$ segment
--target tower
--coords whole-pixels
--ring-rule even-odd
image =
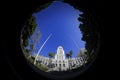
[[[65,58],[65,54],[64,50],[62,46],[59,46],[57,49],[57,54],[55,55],[55,59],[58,60],[64,60]]]

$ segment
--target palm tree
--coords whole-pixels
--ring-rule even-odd
[[[66,54],[67,59],[68,57],[68,61],[69,71],[70,69],[70,59],[69,61],[70,58],[70,54],[68,54],[70,53]]]
[[[29,53],[28,59],[31,58],[32,53],[34,49],[34,44],[30,44],[30,48],[27,52]]]
[[[50,52],[49,55],[50,58],[53,58],[54,57],[54,53]]]
[[[49,63],[51,66],[52,62],[52,58],[54,57],[54,53],[50,52],[49,54],[50,60],[48,61],[50,61]]]
[[[74,51],[70,50],[69,55],[70,62],[73,62],[71,60],[73,52]],[[70,71],[71,69],[71,63],[70,65]]]
[[[66,54],[66,56],[68,59],[70,55],[68,54],[70,53]]]
[[[72,49],[69,53],[71,59],[73,53]]]

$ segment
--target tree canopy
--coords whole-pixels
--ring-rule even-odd
[[[69,53],[66,54],[67,59],[68,58],[71,58],[73,53],[72,49],[71,51],[70,49]]]
[[[69,53],[71,59],[73,52],[71,49]]]
[[[53,58],[54,57],[54,53],[50,52],[49,55],[50,58]]]
[[[34,16],[31,16],[27,21],[24,29],[23,30],[22,34],[23,44],[24,47],[28,46],[28,39],[33,33],[36,27],[37,26],[36,21]]]
[[[49,6],[52,2],[51,0],[51,2],[41,5],[34,11],[37,12],[38,12],[44,9]]]
[[[28,46],[28,38],[32,35],[35,30],[37,26],[36,20],[34,16],[32,16],[28,18],[26,22],[25,27],[22,33],[23,45],[24,47]],[[52,0],[47,3],[43,3],[45,4],[41,5],[36,9],[35,10],[34,12],[36,13],[36,12],[40,11],[45,8],[49,6],[53,1],[54,0]]]
[[[99,43],[99,34],[98,25],[96,23],[95,19],[94,19],[96,16],[95,17],[91,15],[94,15],[90,13],[94,13],[90,11],[93,9],[91,7],[87,7],[91,5],[86,5],[86,6],[83,4],[80,5],[80,3],[85,3],[85,4],[87,3],[83,0],[84,1],[80,0],[82,1],[78,0],[64,0],[65,3],[69,3],[71,5],[76,9],[84,12],[82,13],[84,14],[79,15],[79,16],[78,20],[83,23],[79,25],[80,30],[82,34],[82,40],[86,42],[85,47],[87,50],[89,55],[90,55],[92,50],[98,48],[98,43],[99,45],[98,41]]]

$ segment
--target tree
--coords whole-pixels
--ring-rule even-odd
[[[70,57],[69,53],[67,53],[66,56],[68,59]]]
[[[70,50],[69,53],[66,54],[67,59],[68,58],[69,70],[71,70],[71,60],[73,52],[74,51]]]
[[[54,53],[50,52],[49,54],[50,60],[49,59],[50,62],[49,63],[50,68],[52,64],[52,58],[54,57]]]
[[[72,67],[71,63],[72,61],[71,60],[73,52],[71,49],[69,53],[70,63],[70,71]]]
[[[30,50],[32,51],[34,48],[34,44],[30,44]]]
[[[70,59],[72,56],[73,52],[74,51],[70,50],[69,55]]]
[[[66,55],[67,59],[68,57],[68,61],[69,71],[70,69],[70,60],[69,62],[70,54],[68,52]]]
[[[33,50],[34,48],[34,44],[30,44],[29,56],[28,58],[30,58]]]
[[[36,27],[37,26],[35,17],[33,16],[31,16],[26,22],[26,24],[23,30],[21,35],[22,35],[23,46],[25,47],[28,46],[28,40],[29,38],[33,33]]]
[[[49,55],[50,58],[53,58],[54,57],[54,53],[50,52]]]
[[[38,43],[39,45],[40,39],[41,34],[39,28],[37,26],[34,32],[30,37],[29,39],[30,43],[30,47],[33,53],[34,51],[36,54],[36,51],[39,51],[35,49],[35,47]]]
[[[98,50],[99,46],[99,40],[100,36],[99,33],[100,33],[98,29],[99,29],[98,23],[96,23],[97,19],[99,21],[95,12],[95,10],[97,11],[99,10],[96,10],[98,8],[93,8],[95,9],[93,13],[92,11],[91,11],[93,7],[89,7],[90,6],[92,5],[89,5],[88,7],[88,3],[87,5],[86,2],[87,1],[82,0],[84,1],[76,0],[64,0],[65,3],[68,3],[76,9],[77,9],[84,12],[84,13],[79,15],[79,19],[78,17],[79,22],[81,22],[83,23],[79,25],[80,30],[82,33],[82,40],[86,42],[85,47],[86,48],[88,52],[88,53],[86,54],[90,56],[90,54],[92,58],[94,55],[91,55],[91,53],[94,49],[94,53],[92,54],[95,54],[95,51]],[[87,7],[83,7],[86,5],[87,6]],[[84,2],[85,4],[83,5]]]
[[[23,49],[24,53],[27,58],[30,56],[29,52],[31,51],[27,49]]]
[[[35,14],[36,13],[48,7],[52,2],[52,1],[48,3],[43,4],[45,5],[41,5],[35,10]]]

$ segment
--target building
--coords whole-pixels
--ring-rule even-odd
[[[55,57],[56,58],[52,59],[52,63],[55,65],[55,69],[58,71],[62,70],[63,71],[68,69],[69,68],[68,63],[68,59],[65,59],[65,53],[62,46],[59,46],[57,49],[57,54],[56,52]]]
[[[66,57],[65,52],[62,46],[58,46],[56,53],[54,58],[50,58],[39,55],[37,58],[36,62],[38,62],[45,66],[47,66],[54,69],[51,70],[54,71],[65,71],[69,69],[73,69],[81,66],[84,64],[84,59],[80,56],[75,57],[77,58],[73,58],[69,59],[65,57],[65,55]],[[82,55],[84,54],[82,53],[81,53]]]
[[[88,55],[84,53],[87,53],[87,50],[85,48],[81,48],[79,53],[78,53],[77,57],[82,57],[86,64],[87,60],[86,62],[87,56]]]

